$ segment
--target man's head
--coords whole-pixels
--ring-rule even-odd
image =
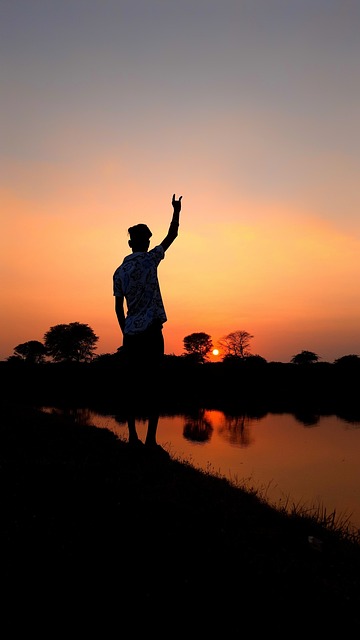
[[[140,223],[129,228],[128,231],[130,238],[128,243],[131,248],[133,252],[138,251],[147,251],[149,247],[150,242],[150,238],[152,235],[152,233],[148,227],[144,224]]]

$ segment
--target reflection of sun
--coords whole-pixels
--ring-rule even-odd
[[[217,349],[213,349],[212,353],[213,353],[214,356],[217,356],[219,354],[219,350]]]

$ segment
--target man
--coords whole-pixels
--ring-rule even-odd
[[[159,283],[157,269],[167,250],[177,237],[182,196],[177,201],[174,194],[172,199],[173,213],[168,232],[160,244],[149,250],[152,233],[146,224],[141,223],[127,229],[130,237],[128,243],[132,251],[115,271],[113,277],[113,291],[115,298],[115,311],[123,337],[123,351],[127,372],[126,400],[128,404],[128,418],[129,442],[132,446],[141,447],[142,443],[138,438],[135,426],[135,414],[136,398],[146,402],[149,411],[147,432],[145,446],[154,450],[159,450],[156,440],[156,432],[158,420],[158,413],[156,397],[156,378],[164,353],[163,325],[167,320]],[[125,315],[125,302],[127,310]]]

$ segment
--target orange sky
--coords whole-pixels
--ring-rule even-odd
[[[303,349],[313,350],[326,360],[360,351],[358,328],[360,313],[358,291],[360,279],[360,240],[308,212],[290,211],[284,206],[235,201],[225,221],[210,207],[202,213],[199,193],[184,193],[179,235],[159,267],[159,275],[168,317],[164,330],[167,353],[183,354],[183,338],[190,333],[204,331],[216,341],[231,331],[241,329],[252,333],[251,350],[270,360],[289,361],[293,354]],[[7,220],[7,240],[2,249],[2,259],[7,268],[3,282],[7,321],[3,331],[3,357],[10,355],[14,346],[30,339],[42,340],[44,332],[55,324],[77,321],[89,324],[99,337],[97,353],[113,353],[122,342],[113,307],[112,273],[127,252],[127,227],[138,221],[146,220],[153,232],[153,246],[165,236],[171,215],[171,194],[150,193],[149,202],[139,201],[134,190],[123,191],[120,201],[107,190],[106,213],[101,196],[93,187],[92,206],[88,207],[87,197],[73,195],[72,206],[68,202],[65,215],[58,201],[49,217],[46,203],[17,200],[8,196],[7,205],[15,214]]]
[[[80,5],[52,4],[40,9],[35,0],[26,5],[16,0],[2,8],[2,128],[0,191],[2,229],[0,250],[2,297],[0,360],[11,355],[16,344],[41,339],[52,325],[77,321],[89,324],[99,337],[97,353],[114,353],[121,342],[112,293],[112,273],[128,252],[126,228],[138,222],[147,222],[153,233],[153,245],[162,240],[170,223],[172,193],[184,196],[179,236],[158,268],[168,321],[164,328],[166,353],[183,354],[183,337],[194,332],[207,332],[215,342],[231,331],[244,330],[254,335],[250,350],[268,359],[287,362],[302,349],[311,350],[326,362],[350,353],[360,354],[360,239],[358,174],[359,38],[360,17],[355,8],[340,12],[319,0],[316,16],[306,0],[290,13],[275,0],[256,2],[257,10],[232,0],[220,4],[186,0],[180,6],[152,0],[104,4],[89,0],[86,15]]]

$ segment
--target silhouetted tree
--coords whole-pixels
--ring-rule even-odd
[[[248,365],[249,364],[257,366],[257,365],[261,366],[267,364],[267,360],[263,357],[258,354],[253,354],[255,355],[249,355],[246,357],[246,361]]]
[[[46,352],[46,348],[42,342],[34,340],[17,345],[14,350],[15,357],[30,363],[41,363],[45,361]],[[14,357],[11,358],[14,359]]]
[[[61,324],[51,327],[49,331],[45,333],[44,338],[45,346],[48,354],[57,362],[63,361],[82,362],[87,362],[92,360],[98,339],[92,328],[85,324],[74,322],[69,324]]]
[[[335,360],[334,359],[334,364],[344,366],[359,366],[360,364],[360,358],[358,355],[354,354],[350,354],[341,357]]]
[[[12,355],[8,357],[7,356],[6,361],[11,363],[18,362],[22,362],[23,360],[23,358],[21,356],[17,355]]]
[[[241,365],[244,363],[244,359],[239,356],[231,355],[232,354],[227,354],[222,358],[222,362],[227,365]]]
[[[246,331],[242,330],[238,330],[228,334],[219,340],[219,344],[224,353],[224,357],[229,356],[234,356],[238,357],[243,358],[250,355],[249,345],[250,347],[250,341],[254,336]]]
[[[296,364],[311,364],[319,361],[319,356],[315,353],[310,351],[304,350],[299,353],[295,355],[291,358],[291,363]]]
[[[194,333],[187,336],[183,339],[184,348],[187,354],[195,356],[200,363],[204,363],[208,359],[208,355],[213,347],[212,339],[209,334],[202,332]]]

